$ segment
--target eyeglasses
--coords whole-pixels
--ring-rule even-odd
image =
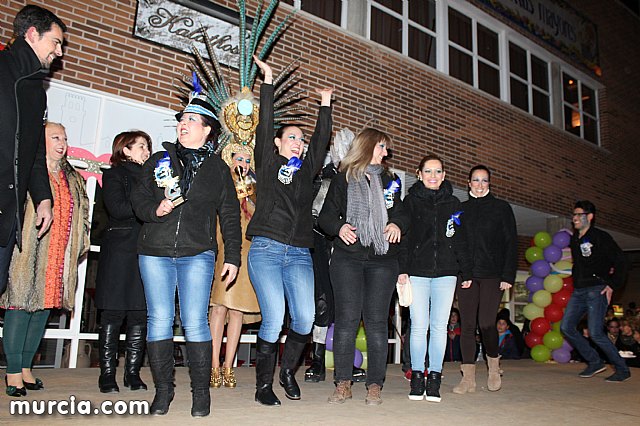
[[[585,216],[589,213],[573,213],[572,212],[571,217],[581,216]]]

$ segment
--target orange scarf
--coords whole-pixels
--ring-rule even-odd
[[[48,260],[46,268],[45,291],[45,296],[44,301],[46,309],[51,308],[60,308],[62,305],[62,299],[64,282],[63,278],[65,255],[65,251],[70,238],[71,225],[72,215],[74,206],[66,175],[64,171],[60,170],[56,179],[52,172],[49,173],[50,181],[53,191],[56,195],[53,210],[54,219],[49,232],[51,234],[48,252]]]

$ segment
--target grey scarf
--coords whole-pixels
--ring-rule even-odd
[[[383,234],[388,218],[387,212],[384,200],[381,176],[384,168],[380,165],[367,165],[366,172],[370,177],[370,183],[364,175],[358,180],[352,180],[348,183],[347,200],[347,222],[356,227],[356,232],[362,246],[369,247],[373,242],[374,248],[375,255],[382,255],[387,253],[389,245]]]

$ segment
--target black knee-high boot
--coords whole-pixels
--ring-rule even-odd
[[[150,408],[150,413],[156,415],[163,415],[168,412],[169,406],[174,397],[174,358],[173,356],[174,346],[172,338],[164,340],[148,342],[147,347],[150,367],[154,383],[156,389],[155,396]]]
[[[189,373],[191,381],[192,397],[192,402],[191,415],[194,417],[204,417],[210,415],[210,390],[209,386],[212,355],[212,340],[202,342],[186,342],[186,346],[188,358]]]
[[[133,325],[128,327],[126,338],[126,359],[124,377],[124,386],[129,388],[133,391],[142,389],[147,391],[147,385],[141,379],[139,373],[143,362],[147,328],[146,325]]]
[[[282,404],[274,393],[272,389],[273,379],[278,351],[278,342],[272,343],[265,341],[259,337],[257,338],[256,361],[256,386],[255,401],[263,405],[272,406],[278,406]]]
[[[119,392],[119,388],[116,382],[116,369],[119,333],[119,328],[112,324],[108,323],[99,326],[99,348],[100,366],[101,372],[99,378],[99,388],[101,393],[115,393]]]
[[[299,400],[301,396],[300,388],[295,378],[295,373],[300,363],[300,359],[310,335],[301,335],[290,329],[287,336],[283,356],[281,362],[281,368],[279,376],[279,383],[284,388],[287,398],[294,400]]]
[[[326,376],[325,361],[325,353],[326,345],[321,343],[313,343],[312,359],[310,367],[305,371],[305,382],[317,382],[324,381]]]

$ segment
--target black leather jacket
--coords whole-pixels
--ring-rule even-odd
[[[138,253],[144,255],[170,257],[193,256],[212,249],[217,253],[216,220],[218,216],[224,243],[225,262],[239,266],[242,237],[240,223],[240,210],[236,192],[229,168],[219,156],[212,155],[203,161],[186,195],[187,201],[177,207],[168,215],[161,217],[156,216],[156,210],[159,204],[165,197],[163,188],[158,187],[155,180],[154,173],[158,160],[163,157],[164,152],[157,152],[143,166],[141,178],[132,193],[132,201],[135,213],[144,223],[138,241]],[[164,141],[163,146],[169,154],[174,176],[182,176],[183,168],[176,154],[176,144]]]

